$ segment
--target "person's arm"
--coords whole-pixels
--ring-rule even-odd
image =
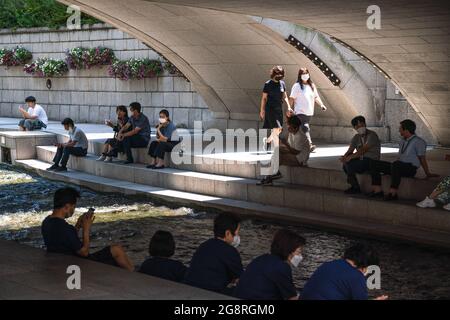
[[[327,110],[327,108],[322,101],[318,93],[318,91],[315,85],[313,85],[313,89],[315,96],[315,102],[319,104],[322,110],[325,111]]]
[[[118,133],[120,134],[124,134],[122,133],[128,130],[128,128],[132,125],[130,124],[132,123],[128,122],[123,126],[122,126]]]
[[[19,107],[19,111],[20,111],[24,119],[29,119],[30,116],[28,112],[21,107]]]
[[[122,133],[123,138],[124,137],[128,137],[138,134],[141,129],[140,127],[135,127],[134,129],[124,133]]]
[[[434,174],[430,172],[426,158],[426,156],[424,155],[422,156],[418,156],[419,159],[422,167],[423,168],[425,173],[427,177],[427,178],[438,177],[440,176],[438,174]]]
[[[85,215],[82,221],[83,243],[83,245],[81,249],[77,251],[78,256],[86,257],[89,255],[90,241],[90,231],[92,224],[96,217],[92,214],[88,215]]]
[[[360,158],[362,156],[369,150],[370,146],[366,143],[360,149],[353,153],[353,152],[346,156],[347,161],[354,159]]]
[[[265,116],[265,107],[267,103],[268,97],[268,93],[264,92],[263,92],[261,100],[260,109],[260,119],[263,120],[264,120]]]
[[[283,93],[284,99],[284,100],[286,103],[288,107],[288,111],[291,110],[292,110],[290,99],[286,93],[286,92]]]

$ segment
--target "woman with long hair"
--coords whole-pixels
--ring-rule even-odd
[[[310,71],[306,68],[300,68],[297,82],[293,85],[289,99],[289,106],[293,104],[294,109],[289,108],[288,113],[288,117],[295,114],[301,120],[302,130],[307,137],[310,144],[311,153],[315,150],[316,146],[313,145],[310,133],[310,128],[309,124],[311,119],[314,114],[314,104],[318,103],[323,111],[327,111],[327,108],[322,101],[318,93],[317,89],[310,76]]]

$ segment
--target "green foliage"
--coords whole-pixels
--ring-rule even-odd
[[[14,29],[21,28],[42,27],[57,28],[61,26],[65,26],[67,20],[70,15],[67,11],[67,6],[61,4],[53,0],[0,0],[0,28],[7,28]],[[84,14],[82,14],[81,24],[92,24],[101,22],[96,19]]]
[[[47,77],[45,78],[52,77],[61,76],[67,73],[69,69],[65,61],[63,60],[44,58],[40,58],[30,64],[24,65],[24,72],[32,75],[36,77]]]

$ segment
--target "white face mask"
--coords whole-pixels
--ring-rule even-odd
[[[294,267],[298,267],[298,265],[302,262],[303,258],[304,257],[300,254],[301,255],[295,255],[291,258],[290,262]]]
[[[310,78],[309,74],[302,74],[301,77],[302,80],[305,81],[309,80]]]
[[[240,242],[240,237],[239,235],[235,235],[231,244],[234,248],[235,246],[235,248],[239,246]]]
[[[159,118],[159,122],[162,124],[166,123],[167,121],[167,119],[163,118]]]
[[[73,133],[74,129],[75,128],[69,128],[68,131],[69,133]]]
[[[356,130],[358,133],[358,134],[363,135],[366,133],[366,127],[361,127]]]

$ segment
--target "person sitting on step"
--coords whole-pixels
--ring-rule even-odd
[[[71,155],[82,157],[87,155],[88,145],[88,140],[84,132],[80,128],[76,127],[72,119],[66,117],[61,123],[64,127],[69,133],[69,141],[66,143],[56,143],[55,146],[57,146],[57,151],[55,156],[53,160],[54,164],[46,170],[50,171],[67,171],[67,164]]]
[[[421,201],[416,204],[418,207],[425,208],[435,208],[438,204],[443,205],[443,209],[450,211],[450,176],[447,176],[438,184],[431,194]]]
[[[36,97],[30,96],[25,99],[28,108],[27,112],[23,107],[19,107],[19,111],[22,115],[23,119],[19,122],[18,126],[21,131],[28,131],[39,130],[43,128],[47,128],[48,122],[48,118],[46,113],[44,109],[38,104],[36,104]]]
[[[179,282],[183,281],[187,267],[182,263],[176,260],[171,259],[169,258],[175,254],[175,242],[171,233],[167,231],[158,230],[151,239],[149,249],[150,258],[146,259],[142,264],[138,272],[172,281]]]
[[[149,121],[147,117],[141,111],[141,106],[139,102],[134,102],[130,104],[130,108],[131,116],[127,124],[126,124],[120,129],[117,137],[119,141],[122,141],[122,145],[127,157],[125,164],[129,164],[134,162],[131,148],[142,148],[147,147],[150,139],[150,133],[151,133]]]
[[[293,115],[288,117],[288,138],[286,139],[280,138],[279,153],[279,165],[294,166],[307,166],[307,162],[309,159],[311,151],[309,140],[301,128],[301,122],[300,118]],[[271,184],[273,180],[282,178],[281,172],[278,170],[275,174],[266,176],[259,184],[263,185],[266,184]],[[272,161],[270,165],[274,166],[274,161]],[[271,143],[272,139],[267,141]]]
[[[66,219],[72,217],[75,211],[77,200],[80,196],[79,192],[73,188],[69,187],[65,187],[57,190],[54,195],[53,206],[53,212],[43,220],[41,230],[47,252],[71,255],[74,255],[98,262],[120,267],[133,272],[134,267],[121,245],[112,244],[94,253],[90,253],[90,230],[95,219],[94,212],[92,208],[87,212],[81,215],[74,226],[67,223]],[[78,235],[80,229],[82,232],[82,242]]]
[[[151,157],[151,162],[146,168],[159,169],[164,169],[164,158],[166,152],[171,152],[176,144],[180,142],[177,140],[172,140],[173,135],[175,134],[176,128],[175,124],[171,120],[169,116],[169,112],[164,109],[159,112],[159,123],[156,127],[156,140],[151,142],[148,153]]]
[[[106,140],[101,156],[96,160],[100,161],[111,162],[113,157],[117,157],[119,152],[123,152],[123,141],[119,141],[117,138],[118,132],[127,124],[129,120],[127,108],[122,105],[116,107],[117,120],[117,124],[113,124],[110,120],[105,120],[105,124],[113,129],[114,133],[114,137]],[[127,129],[130,130],[131,128]]]
[[[383,199],[387,201],[398,199],[398,191],[402,176],[403,177],[414,177],[420,166],[424,169],[427,178],[432,177],[436,177],[439,176],[430,172],[426,158],[426,142],[415,134],[416,129],[416,125],[414,121],[407,119],[400,122],[399,132],[402,138],[399,144],[399,148],[398,159],[392,163],[384,161],[374,160],[370,162],[370,170],[372,178],[373,191],[367,195],[370,197],[384,197],[381,186],[381,173],[387,174],[391,174],[391,183],[389,192]]]
[[[357,194],[361,192],[360,186],[356,176],[357,172],[359,174],[370,171],[370,160],[380,160],[381,146],[378,135],[373,131],[366,128],[366,119],[362,116],[358,116],[353,118],[351,122],[352,126],[357,133],[352,139],[349,147],[347,151],[340,159],[343,164],[343,169],[347,176],[347,181],[350,186],[351,187],[344,191],[348,194]]]

